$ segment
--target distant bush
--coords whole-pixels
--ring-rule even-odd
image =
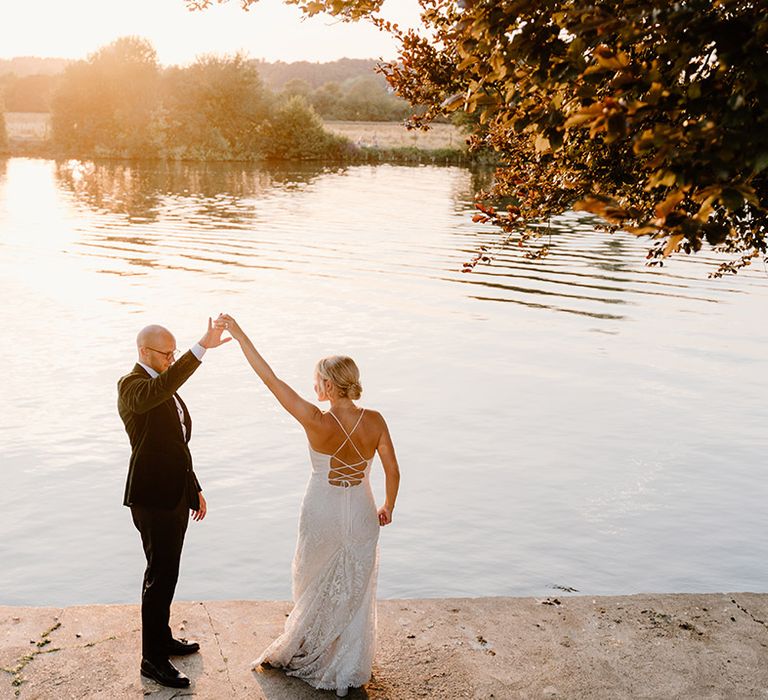
[[[326,158],[342,158],[352,146],[348,140],[343,137],[325,132],[322,120],[302,95],[294,95],[277,106],[269,120],[262,126],[262,149],[265,157],[273,159],[299,159],[308,160]]]
[[[239,55],[230,58],[203,57],[187,68],[173,68],[166,71],[162,79],[162,99],[166,152],[172,157],[198,159],[231,159],[248,160],[259,156],[259,129],[270,116],[272,97],[264,89],[260,78],[254,66]]]

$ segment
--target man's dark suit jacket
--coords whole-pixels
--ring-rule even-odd
[[[174,509],[185,496],[192,510],[198,510],[200,485],[193,470],[191,456],[187,443],[191,435],[191,420],[186,407],[177,395],[185,413],[186,441],[173,397],[177,389],[188,379],[201,363],[189,350],[167,370],[154,379],[137,363],[131,372],[118,380],[118,410],[130,440],[131,454],[123,504],[127,506],[140,505],[166,509]]]

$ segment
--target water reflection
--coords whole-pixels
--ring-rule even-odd
[[[200,219],[223,222],[238,221],[240,200],[263,196],[274,187],[289,189],[302,187],[324,173],[338,169],[314,164],[296,163],[274,166],[267,170],[253,164],[243,163],[199,163],[152,161],[117,162],[113,161],[69,161],[56,164],[56,177],[62,187],[72,192],[79,201],[96,211],[127,215],[130,222],[155,221],[162,212],[164,197],[182,197],[198,204],[196,214]]]
[[[602,230],[597,219],[587,214],[569,212],[561,216],[553,218],[533,245],[547,245],[550,253],[541,259],[527,259],[521,253],[515,240],[505,241],[485,230],[475,231],[476,251],[483,245],[492,261],[487,265],[480,264],[457,281],[471,288],[483,288],[470,294],[478,300],[507,302],[524,306],[611,320],[628,318],[628,309],[621,314],[606,312],[604,306],[636,306],[643,297],[661,297],[708,305],[720,302],[728,295],[744,293],[745,287],[768,287],[768,279],[758,268],[748,269],[740,279],[724,279],[713,284],[706,276],[721,262],[715,254],[704,252],[694,257],[677,257],[662,267],[646,267],[647,241],[620,233],[610,234]],[[453,232],[461,240],[467,240],[466,231]],[[475,252],[465,249],[468,258]]]
[[[647,240],[600,231],[595,217],[571,212],[547,222],[536,245],[549,245],[550,254],[539,260],[526,259],[513,241],[505,243],[495,228],[471,223],[476,193],[492,185],[492,168],[463,169],[432,166],[332,166],[309,163],[285,163],[266,166],[244,163],[87,162],[71,161],[56,163],[56,181],[89,214],[76,249],[80,255],[102,259],[104,273],[135,276],[153,268],[231,277],[232,270],[284,270],[311,276],[339,276],[335,262],[341,258],[373,274],[430,277],[465,287],[469,299],[512,303],[527,307],[610,320],[625,319],[628,312],[607,311],[606,306],[631,308],[643,296],[660,296],[710,304],[740,287],[724,280],[715,286],[706,283],[706,275],[719,261],[705,253],[689,259],[679,258],[666,268],[646,268]],[[461,267],[482,247],[488,248],[492,262],[463,275]],[[393,243],[370,258],[368,246],[384,235]],[[449,207],[443,209],[441,198],[448,197]]]
[[[469,208],[474,208],[475,194],[489,191],[493,185],[495,173],[495,167],[488,165],[479,165],[467,169],[470,174],[470,178],[467,196],[460,199],[462,205]]]

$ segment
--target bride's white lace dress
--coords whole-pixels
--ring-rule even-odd
[[[374,458],[364,459],[351,437],[362,419],[362,412],[353,430],[348,432],[332,412],[346,438],[332,456],[309,448],[312,466],[312,473],[302,502],[297,546],[293,562],[293,608],[286,621],[284,631],[254,662],[254,666],[264,663],[283,668],[288,675],[295,676],[320,689],[343,689],[361,686],[370,680],[375,647],[376,605],[379,523],[369,478],[370,466]],[[357,452],[360,461],[349,464],[335,456],[348,442]]]

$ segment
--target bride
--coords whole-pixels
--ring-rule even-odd
[[[277,667],[319,689],[335,689],[338,696],[346,696],[348,688],[361,686],[370,680],[375,644],[376,611],[375,606],[379,526],[390,525],[399,485],[399,467],[387,426],[380,413],[354,405],[362,392],[358,368],[350,357],[333,356],[322,359],[316,364],[314,388],[319,401],[330,401],[328,412],[303,399],[274,373],[232,316],[223,313],[217,321],[237,340],[249,364],[279,402],[306,429],[312,470],[301,507],[298,539],[292,569],[292,590],[294,606],[286,621],[284,631],[254,662],[254,668],[260,664]],[[384,504],[377,511],[369,480],[371,465],[377,453],[385,471],[386,495]]]

